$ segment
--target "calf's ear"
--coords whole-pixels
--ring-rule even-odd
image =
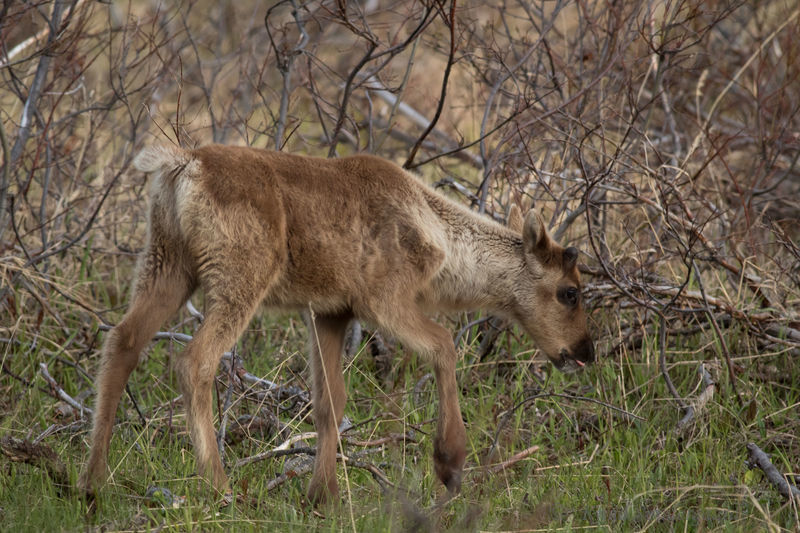
[[[523,227],[524,222],[521,210],[516,204],[512,204],[508,217],[507,223],[507,227],[512,230],[518,233],[522,233]]]
[[[568,271],[572,269],[576,266],[579,253],[578,249],[574,247],[569,247],[564,250],[563,255],[563,266],[565,271]]]
[[[552,241],[548,233],[543,218],[531,208],[526,215],[523,226],[523,240],[525,252],[546,259],[545,255],[548,253],[551,247]]]

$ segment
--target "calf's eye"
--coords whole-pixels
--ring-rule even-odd
[[[565,304],[570,306],[574,306],[577,304],[579,297],[579,290],[575,287],[569,287],[559,291],[559,299]]]
[[[577,303],[578,295],[578,291],[576,288],[572,287],[568,289],[567,294],[568,300],[573,304]]]

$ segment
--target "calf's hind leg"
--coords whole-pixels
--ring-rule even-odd
[[[156,332],[162,323],[175,313],[192,292],[193,286],[188,275],[169,254],[151,248],[140,264],[138,276],[129,309],[119,324],[109,332],[103,346],[100,367],[96,382],[97,396],[93,421],[90,457],[79,483],[84,490],[94,491],[105,481],[107,474],[107,454],[116,412],[123,389],[138,361],[140,353]]]
[[[347,315],[335,316],[312,316],[307,318],[309,333],[313,394],[313,415],[315,427],[318,433],[314,471],[307,491],[308,499],[313,503],[323,503],[329,498],[334,499],[338,494],[338,486],[336,478],[336,452],[338,440],[338,428],[341,421],[346,400],[346,394],[341,364],[346,328],[352,316]]]
[[[206,291],[207,310],[205,319],[184,351],[176,357],[175,367],[187,415],[187,423],[194,446],[199,474],[208,480],[218,492],[223,493],[228,491],[228,481],[220,458],[213,421],[212,386],[223,353],[232,347],[248,324],[270,282],[259,283],[260,274],[252,272],[238,272],[232,268],[223,274],[217,273],[204,279],[202,283]]]

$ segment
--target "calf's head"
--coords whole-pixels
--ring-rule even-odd
[[[520,210],[513,208],[509,220],[509,227],[521,233],[523,243],[524,267],[517,280],[513,313],[515,318],[558,369],[568,373],[594,361],[594,350],[593,341],[587,329],[587,321],[583,306],[580,278],[577,266],[578,251],[575,247],[563,248],[552,240],[541,217],[531,209],[523,220]]]

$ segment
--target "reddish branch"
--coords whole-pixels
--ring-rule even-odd
[[[513,455],[508,459],[500,463],[488,466],[487,470],[491,473],[497,473],[510,467],[533,454],[539,450],[541,446],[534,445]]]

